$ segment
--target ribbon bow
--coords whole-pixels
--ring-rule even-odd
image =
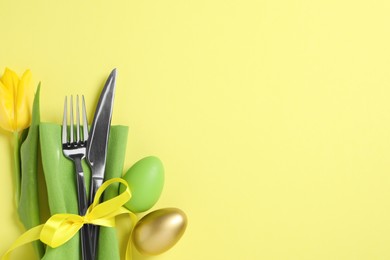
[[[138,221],[136,215],[122,206],[131,198],[131,193],[127,183],[122,178],[113,178],[103,183],[96,193],[93,203],[88,209],[85,216],[65,213],[63,214],[55,214],[48,219],[46,223],[35,227],[27,231],[18,238],[7,251],[3,256],[1,260],[8,260],[11,252],[16,248],[39,239],[44,243],[53,248],[55,248],[65,243],[69,240],[82,228],[84,224],[90,224],[108,227],[115,227],[115,217],[119,215],[125,214],[129,215],[134,224]],[[100,198],[107,187],[112,184],[118,182],[126,186],[126,190],[117,196],[99,204]],[[131,259],[131,235],[127,244],[126,255],[126,260]]]

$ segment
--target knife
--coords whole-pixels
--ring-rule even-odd
[[[102,184],[104,180],[109,134],[112,115],[114,98],[116,77],[116,68],[110,74],[101,93],[90,130],[89,135],[89,139],[86,150],[86,158],[91,170],[91,176],[89,204],[92,204],[94,198],[97,190]],[[90,233],[92,248],[92,259],[95,259],[97,250],[98,234],[98,227],[90,225]]]

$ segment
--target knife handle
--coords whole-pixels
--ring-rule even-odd
[[[90,195],[89,200],[90,198],[89,205],[91,205],[92,204],[95,197],[95,195],[97,191],[102,184],[103,182],[103,178],[99,178],[93,177],[91,178],[90,189]]]
[[[97,247],[98,241],[99,227],[94,225],[88,225],[89,229],[89,234],[91,239],[91,243],[92,259],[97,259],[96,254],[97,256]],[[92,176],[91,180],[90,191],[90,201],[89,205],[91,205],[92,204],[95,197],[95,195],[98,189],[102,184],[103,182],[103,178],[93,178]]]

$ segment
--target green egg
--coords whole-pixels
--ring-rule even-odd
[[[149,210],[158,200],[161,194],[163,188],[164,182],[164,170],[163,165],[159,158],[153,156],[149,156],[142,159],[137,162],[130,168],[128,170],[122,178],[127,181],[132,194],[131,198],[124,206],[131,211],[135,213],[143,212]],[[122,184],[119,191],[123,192],[125,188]]]

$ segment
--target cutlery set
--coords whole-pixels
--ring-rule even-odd
[[[74,126],[73,107],[73,97],[70,98],[70,127],[68,130],[67,113],[67,99],[65,96],[64,112],[62,130],[62,148],[64,156],[73,161],[75,167],[76,181],[78,200],[78,213],[83,216],[86,213],[88,206],[92,204],[96,192],[102,184],[104,180],[107,152],[108,141],[110,129],[115,90],[116,72],[115,68],[109,76],[101,93],[90,129],[88,132],[88,122],[86,114],[86,109],[84,97],[82,95],[82,136],[81,133],[80,119],[79,96],[76,97],[76,126]],[[80,230],[81,254],[83,260],[92,260],[96,259],[99,228],[93,225],[86,225]],[[83,170],[81,162],[85,158],[91,170],[90,192],[89,201],[87,196]],[[73,135],[76,131],[76,136]]]
[[[184,212],[177,208],[163,208],[152,211],[140,218],[136,215],[151,209],[159,199],[164,185],[164,168],[160,159],[154,156],[150,156],[140,159],[123,174],[128,126],[111,126],[116,79],[116,68],[108,77],[101,92],[91,124],[88,125],[85,98],[81,95],[65,97],[63,115],[62,130],[58,124],[40,121],[40,103],[39,98],[40,86],[35,95],[32,111],[32,123],[19,140],[18,132],[14,132],[15,142],[15,175],[22,178],[16,181],[15,190],[20,198],[18,214],[27,231],[14,241],[1,259],[9,259],[9,254],[18,247],[34,242],[38,259],[80,259],[85,260],[106,259],[120,259],[120,250],[115,227],[115,216],[126,215],[132,224],[128,236],[125,258],[131,259],[133,245],[142,255],[158,255],[168,250],[178,242],[187,227],[187,218]],[[47,192],[47,201],[51,215],[45,223],[41,222],[39,199],[39,189],[37,181],[40,158]],[[1,104],[9,101],[7,96]],[[104,203],[99,201],[104,195]],[[108,191],[104,190],[113,184]],[[12,85],[9,89],[16,88]]]

